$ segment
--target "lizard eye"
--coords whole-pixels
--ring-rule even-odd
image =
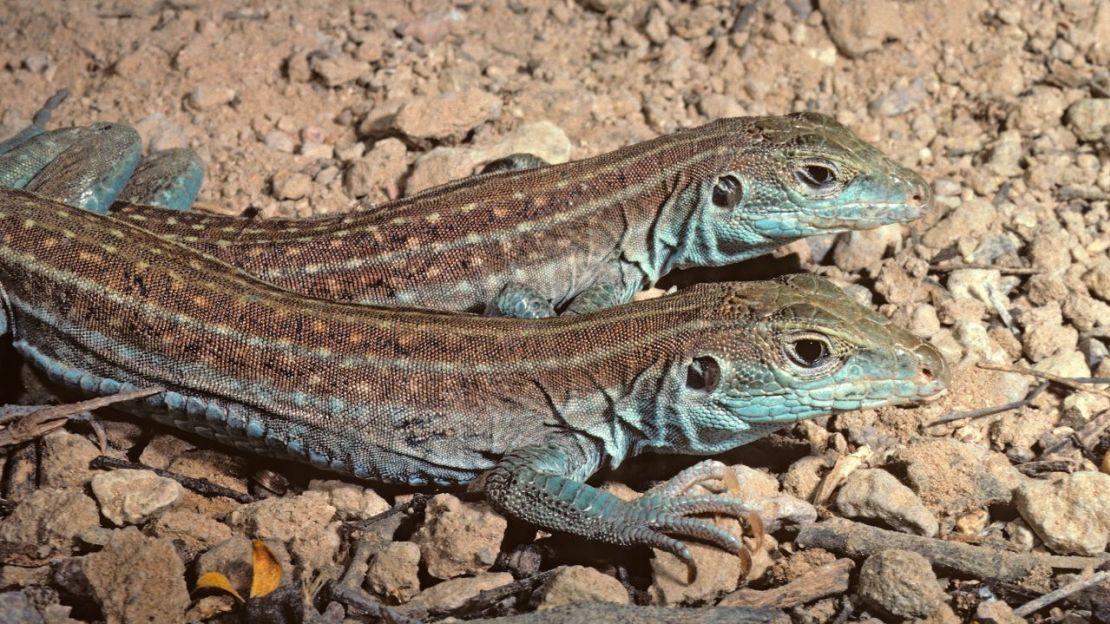
[[[825,366],[832,355],[832,349],[828,342],[823,339],[811,336],[804,336],[783,343],[783,352],[790,361],[799,366],[806,369],[816,369]]]
[[[837,173],[835,169],[827,165],[816,163],[806,163],[795,169],[794,173],[796,180],[813,190],[820,191],[826,191],[837,185]]]
[[[719,207],[732,207],[737,205],[743,197],[743,188],[739,179],[732,175],[726,175],[719,178],[713,190],[712,199],[713,203]]]
[[[687,387],[693,390],[701,390],[708,394],[714,391],[718,385],[720,380],[721,374],[719,363],[713,358],[708,356],[702,356],[694,359],[692,363],[688,366],[686,383]]]

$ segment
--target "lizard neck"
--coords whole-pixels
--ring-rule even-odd
[[[711,202],[714,180],[686,184],[676,183],[677,188],[661,206],[653,219],[644,219],[641,227],[632,224],[622,244],[624,260],[640,272],[646,285],[651,285],[673,270],[696,266],[718,267],[738,262],[770,252],[780,244],[749,227],[731,227],[728,240],[721,238],[721,210]]]

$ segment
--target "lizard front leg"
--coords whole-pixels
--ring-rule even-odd
[[[658,488],[631,502],[624,501],[609,493],[586,484],[582,481],[601,463],[602,455],[596,447],[569,434],[550,441],[521,448],[505,455],[497,466],[484,475],[482,486],[490,503],[501,512],[545,529],[576,535],[597,541],[620,545],[644,545],[672,553],[694,570],[694,561],[688,548],[679,538],[693,538],[707,542],[730,552],[739,553],[745,548],[738,538],[707,520],[690,516],[702,514],[721,514],[741,518],[746,517],[755,507],[735,498],[715,495],[678,496],[688,486],[689,474],[678,475],[682,482],[673,487]]]

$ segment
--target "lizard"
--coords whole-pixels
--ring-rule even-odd
[[[55,110],[68,96],[68,90],[62,89],[51,96],[34,116],[30,125],[0,144],[0,188],[20,188],[33,191],[56,200],[103,214],[116,199],[180,210],[190,207],[198,195],[204,176],[204,164],[196,153],[186,147],[160,150],[143,157],[141,137],[132,127],[122,123],[98,122],[86,127],[72,127],[47,131],[46,126]]]
[[[0,202],[0,335],[10,334],[15,350],[54,385],[87,398],[150,387],[162,388],[156,395],[114,406],[247,451],[297,460],[371,481],[447,487],[477,482],[492,506],[506,515],[546,529],[616,544],[653,546],[694,564],[681,537],[697,538],[736,553],[743,547],[737,538],[696,514],[742,515],[752,509],[740,499],[715,495],[678,496],[692,484],[725,467],[712,459],[695,465],[630,503],[585,483],[602,466],[616,467],[629,457],[649,452],[709,456],[729,450],[794,422],[830,413],[928,400],[946,392],[949,373],[941,352],[850,297],[826,279],[804,274],[770,282],[700,284],[660,298],[550,319],[515,319],[318,299],[271,285],[122,219],[92,213],[19,190],[2,190]]]
[[[175,212],[117,201],[113,214],[214,256],[274,284],[315,296],[363,303],[390,304],[534,317],[583,312],[624,302],[675,268],[721,266],[748,259],[800,238],[910,221],[921,215],[931,202],[931,189],[918,174],[898,164],[829,117],[811,112],[780,116],[730,118],[623,148],[608,154],[559,165],[519,167],[466,178],[361,211],[313,218],[252,220],[238,217]],[[62,201],[91,185],[80,166],[41,172],[59,192],[44,194]],[[82,143],[91,162],[101,158],[95,140]]]

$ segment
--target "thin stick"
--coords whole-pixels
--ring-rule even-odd
[[[1033,268],[996,266],[987,264],[975,263],[964,264],[962,263],[950,263],[946,264],[933,264],[929,265],[929,270],[936,272],[947,272],[965,269],[994,270],[998,271],[1002,274],[1015,275],[1037,275],[1042,273],[1042,270]]]
[[[1031,615],[1037,611],[1068,596],[1108,580],[1110,580],[1110,571],[1104,571],[1092,575],[1088,578],[1070,583],[1056,590],[1031,601],[1013,610],[1014,616],[1023,617]]]
[[[42,436],[63,426],[70,419],[96,409],[122,402],[146,397],[163,392],[163,387],[149,387],[62,405],[40,407],[28,413],[17,406],[5,406],[0,412],[0,424],[11,424],[0,432],[0,448],[25,442]],[[102,429],[93,424],[103,453],[106,445]],[[91,421],[91,416],[86,418]]]
[[[973,419],[989,416],[1011,410],[1029,406],[1049,385],[1050,381],[1045,381],[1035,387],[1024,399],[996,406],[966,411],[952,412],[936,420],[925,425],[925,427],[929,427],[968,418]]]
[[[976,365],[982,369],[1023,374],[1049,380],[1049,381],[1078,391],[1091,393],[1110,398],[1110,390],[1095,387],[1085,386],[1085,384],[1108,383],[1104,378],[1067,378],[1021,366],[1001,365],[981,362]]]

